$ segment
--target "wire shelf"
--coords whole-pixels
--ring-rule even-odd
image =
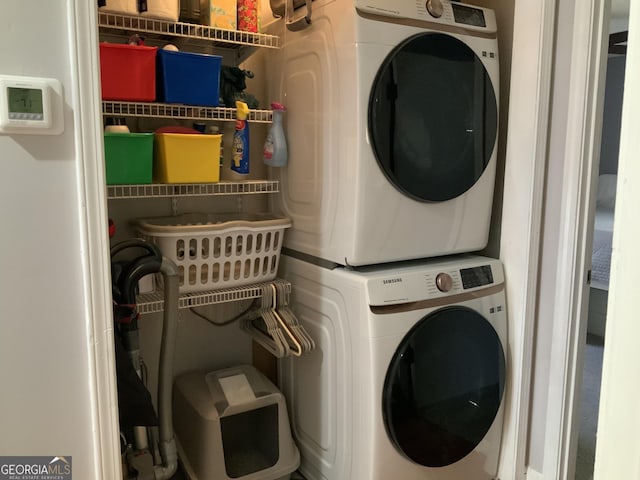
[[[102,104],[103,115],[115,117],[137,117],[160,118],[188,119],[199,120],[226,121],[235,121],[236,117],[236,108],[220,107],[208,107],[155,103],[133,102],[103,101]],[[250,110],[248,118],[250,122],[259,123],[272,123],[272,110]]]
[[[103,12],[99,12],[98,25],[103,29],[123,30],[141,32],[163,36],[180,37],[209,42],[224,48],[229,48],[245,46],[271,48],[279,48],[279,37],[265,34],[245,32],[237,30],[228,30],[196,24],[180,22],[173,22],[138,16],[132,16]]]
[[[275,193],[279,193],[279,182],[274,180],[253,180],[255,181],[233,182],[205,183],[201,184],[149,184],[127,185],[113,185],[107,186],[107,195],[108,199],[154,198],[169,197],[227,195]]]
[[[219,304],[257,298],[261,298],[263,294],[263,286],[270,284],[279,284],[283,286],[284,291],[287,295],[291,293],[291,283],[281,279],[277,279],[270,282],[266,282],[240,287],[210,291],[182,294],[179,299],[178,305],[180,309],[184,309],[201,306]],[[164,303],[163,292],[152,292],[154,293],[142,294],[137,297],[137,309],[140,314],[145,314],[163,312]]]

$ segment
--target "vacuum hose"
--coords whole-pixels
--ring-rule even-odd
[[[164,480],[173,476],[177,469],[178,458],[172,423],[172,396],[173,368],[175,349],[175,342],[177,330],[178,304],[178,294],[179,280],[177,267],[173,261],[163,257],[160,269],[164,280],[164,302],[163,325],[159,363],[158,396],[159,444],[159,448],[163,465],[155,467],[156,480]]]
[[[158,413],[159,449],[162,461],[162,465],[154,465],[152,470],[139,471],[139,479],[153,478],[157,480],[166,480],[173,476],[177,470],[178,458],[172,423],[172,394],[173,372],[179,301],[179,282],[178,269],[174,262],[162,256],[157,246],[140,239],[134,239],[119,243],[111,249],[112,264],[117,254],[129,248],[145,249],[146,254],[135,259],[126,265],[116,279],[117,301],[122,304],[132,305],[136,303],[137,283],[145,275],[160,272],[164,277],[164,297],[163,324],[159,362],[157,399]],[[138,353],[138,329],[136,320],[132,320],[131,324],[124,329],[128,353],[136,360]]]

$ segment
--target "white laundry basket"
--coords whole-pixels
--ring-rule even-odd
[[[180,278],[180,292],[185,293],[234,287],[273,280],[277,273],[283,241],[284,230],[292,225],[288,218],[280,217],[271,214],[249,213],[218,214],[194,213],[174,216],[139,219],[134,222],[135,227],[144,238],[156,244],[164,256],[172,260],[178,266]]]

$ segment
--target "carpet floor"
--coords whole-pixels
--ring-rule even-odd
[[[593,470],[595,455],[596,433],[602,372],[602,363],[604,342],[604,338],[588,334],[585,352],[581,406],[581,418],[578,441],[575,480],[589,480],[593,478]]]

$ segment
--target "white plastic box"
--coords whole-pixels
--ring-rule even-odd
[[[174,425],[181,464],[191,480],[288,480],[291,473],[298,468],[300,461],[299,452],[292,439],[284,397],[277,387],[252,366],[242,365],[208,373],[194,372],[181,375],[175,381],[173,400]]]
[[[175,216],[140,219],[134,222],[135,227],[144,238],[156,244],[164,256],[174,261],[178,267],[180,279],[180,292],[185,293],[234,287],[273,280],[277,274],[285,229],[291,226],[290,219],[269,214],[251,213],[213,214],[201,213],[191,213]],[[162,278],[156,278],[161,285]]]
[[[147,17],[157,19],[174,22],[178,21],[180,10],[180,0],[147,0],[147,10],[143,12],[139,12],[138,5],[138,0],[106,0],[106,5],[99,8],[102,11],[106,12],[126,15]]]
[[[105,12],[127,15],[138,15],[138,0],[106,0],[105,5],[98,9]]]
[[[180,12],[180,0],[147,0],[147,11],[140,13],[141,16],[174,22],[178,21]]]

